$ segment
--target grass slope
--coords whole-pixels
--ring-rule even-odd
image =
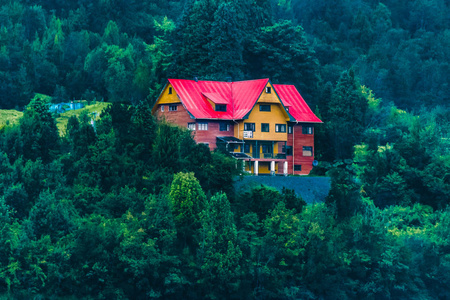
[[[59,132],[60,136],[65,135],[66,130],[68,121],[71,116],[78,116],[85,112],[89,113],[87,115],[93,116],[97,119],[101,113],[111,103],[101,102],[96,103],[77,110],[73,110],[60,114],[56,119],[57,125]],[[22,117],[24,113],[16,110],[0,110],[0,129],[6,126],[11,126],[17,124]]]
[[[19,111],[15,110],[0,110],[0,129],[6,126],[11,126],[18,123],[19,119],[23,116],[23,113]]]
[[[75,116],[80,116],[81,114],[85,112],[89,115],[94,117],[97,119],[101,113],[106,107],[110,105],[110,103],[104,102],[98,102],[96,103],[91,105],[85,106],[85,107],[81,109],[68,111],[64,113],[61,113],[56,119],[59,132],[60,136],[61,136],[65,135],[68,121],[70,117]]]

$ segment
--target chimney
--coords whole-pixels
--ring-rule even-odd
[[[198,82],[198,77],[196,76],[194,76],[194,81],[197,82]]]

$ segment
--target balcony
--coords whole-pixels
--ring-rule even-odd
[[[286,153],[259,153],[253,152],[248,154],[252,156],[252,158],[253,158],[260,159],[258,158],[269,159],[286,159]]]

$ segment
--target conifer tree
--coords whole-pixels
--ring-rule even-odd
[[[214,14],[214,21],[211,26],[211,32],[209,36],[210,42],[208,47],[211,64],[209,67],[209,76],[218,80],[225,80],[230,76],[233,81],[242,79],[243,75],[243,48],[244,28],[242,28],[243,19],[240,11],[241,7],[234,1],[224,1],[219,6],[217,10]]]

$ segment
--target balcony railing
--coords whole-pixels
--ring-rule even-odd
[[[255,158],[259,159],[257,158],[272,159],[286,159],[286,154],[284,153],[261,153],[254,152],[250,153],[247,154],[251,155],[254,159]]]

